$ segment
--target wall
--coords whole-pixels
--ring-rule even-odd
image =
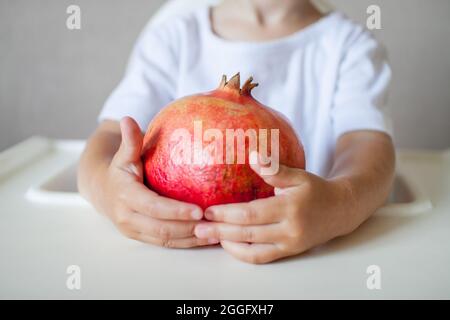
[[[115,0],[0,0],[0,151],[32,135],[37,134],[61,138],[84,138],[93,130],[98,112],[107,96],[121,78],[129,52],[139,32],[151,15],[165,1],[161,0],[135,0],[131,1]],[[450,148],[450,0],[423,1],[419,0],[374,0],[332,0],[333,4],[347,13],[357,21],[364,22],[366,18],[366,9],[369,4],[378,4],[382,10],[382,30],[376,31],[376,36],[387,46],[394,71],[394,80],[390,99],[396,131],[396,144],[401,147]],[[66,9],[69,4],[78,4],[82,10],[82,31],[70,31],[65,27]]]
[[[395,126],[395,138],[397,145],[404,147],[433,148],[450,148],[450,1],[446,0],[423,1],[417,0],[332,0],[333,4],[344,11],[357,21],[364,22],[367,16],[366,9],[370,4],[378,4],[382,11],[382,29],[374,32],[377,37],[383,42],[388,49],[390,59],[393,70],[393,83],[390,98],[390,104]]]

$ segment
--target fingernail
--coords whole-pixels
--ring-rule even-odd
[[[208,238],[212,230],[213,229],[205,225],[197,225],[195,229],[195,235],[199,238]]]
[[[195,220],[199,220],[201,219],[203,215],[201,211],[198,209],[194,209],[191,213],[192,218]]]
[[[216,244],[220,242],[218,239],[214,238],[209,238],[208,241],[209,244]]]
[[[214,215],[212,211],[211,210],[207,210],[206,212],[205,210],[205,218],[208,220],[212,220]]]

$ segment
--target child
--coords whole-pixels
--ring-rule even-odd
[[[126,75],[106,103],[100,116],[101,123],[89,140],[80,162],[79,177],[79,191],[101,212],[107,215],[125,236],[144,242],[168,247],[181,248],[219,244],[228,252],[239,259],[253,263],[264,263],[303,252],[336,237],[350,233],[384,203],[388,195],[394,172],[394,150],[383,113],[390,72],[383,50],[367,31],[336,12],[324,16],[307,0],[225,0],[215,7],[203,9],[149,28],[143,32],[133,52]],[[213,89],[222,74],[235,74],[239,70],[244,79],[252,75],[262,85],[253,91],[255,98],[264,104],[273,107],[288,117],[302,139],[306,154],[307,171],[281,166],[277,175],[261,177],[276,189],[276,196],[245,203],[213,206],[203,211],[197,206],[159,196],[144,185],[141,158],[142,134],[154,115],[165,105],[176,98]],[[258,164],[252,167],[259,174]]]

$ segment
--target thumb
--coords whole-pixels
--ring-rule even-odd
[[[121,143],[115,157],[118,165],[125,165],[130,163],[134,163],[140,160],[142,147],[143,143],[143,139],[142,134],[138,125],[135,120],[129,117],[125,117],[120,121],[121,137]]]
[[[250,155],[250,167],[268,184],[276,188],[287,188],[295,186],[300,185],[305,178],[306,172],[303,170],[286,166],[279,164],[275,167],[279,170],[266,170],[269,168],[261,163],[261,159],[259,155],[255,150]]]

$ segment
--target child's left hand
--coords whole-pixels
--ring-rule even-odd
[[[356,228],[362,222],[352,218],[354,200],[346,182],[335,180],[329,181],[300,169],[286,167],[281,165],[276,175],[266,176],[260,175],[260,165],[252,165],[253,170],[257,173],[269,184],[275,187],[275,196],[269,198],[255,200],[251,202],[212,206],[205,211],[205,218],[211,221],[196,225],[195,234],[198,238],[212,238],[219,239],[223,248],[238,259],[255,264],[270,262],[281,258],[298,254],[340,235],[346,234]]]

